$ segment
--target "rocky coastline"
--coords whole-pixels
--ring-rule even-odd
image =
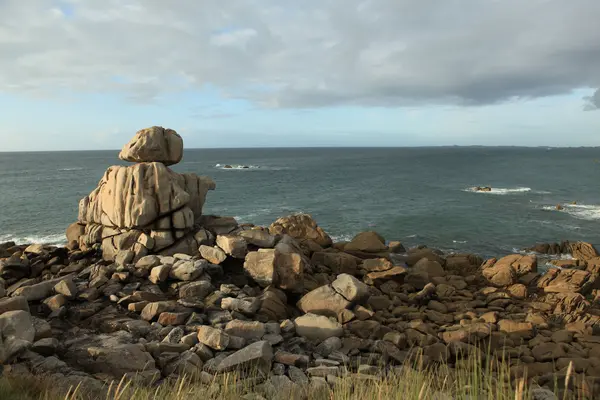
[[[109,167],[97,188],[80,202],[78,220],[66,229],[68,246],[0,244],[0,359],[5,374],[46,375],[65,388],[78,385],[92,393],[101,393],[109,382],[126,378],[143,385],[156,384],[185,375],[201,383],[210,383],[220,374],[235,372],[266,393],[293,393],[287,398],[303,398],[303,386],[330,388],[340,377],[353,376],[377,380],[396,373],[417,356],[421,368],[443,364],[455,369],[466,362],[465,355],[485,351],[487,357],[507,357],[513,381],[521,379],[541,393],[552,389],[557,377],[573,374],[570,386],[561,389],[585,394],[591,398],[600,394],[600,255],[591,244],[580,242],[535,245],[531,254],[514,254],[485,260],[475,254],[448,254],[423,246],[408,249],[371,231],[358,233],[350,242],[336,242],[307,214],[283,216],[268,227],[240,224],[232,217],[202,215],[206,195],[217,187],[211,178],[173,172],[168,166],[181,161],[184,143],[174,130],[153,127],[139,131],[119,156],[136,164],[126,167]],[[570,254],[569,258],[550,261],[557,268],[538,269],[538,254]]]

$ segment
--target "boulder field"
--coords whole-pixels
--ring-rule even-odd
[[[0,261],[0,359],[8,370],[50,375],[63,382],[83,381],[87,387],[100,388],[103,382],[128,377],[147,383],[184,374],[208,383],[219,373],[260,371],[263,380],[276,375],[292,384],[332,382],[332,377],[358,373],[382,378],[419,353],[424,367],[441,363],[457,367],[470,350],[490,352],[493,356],[509,358],[515,378],[524,376],[540,385],[553,385],[555,375],[562,376],[572,362],[580,385],[588,391],[597,391],[600,374],[600,309],[597,297],[599,256],[577,260],[576,267],[538,270],[537,256],[514,254],[498,259],[483,260],[473,254],[446,254],[424,247],[405,250],[399,243],[388,243],[375,232],[361,232],[349,243],[332,243],[328,235],[307,215],[293,215],[279,219],[269,227],[235,224],[231,218],[207,217],[203,228],[206,236],[195,255],[177,253],[171,256],[146,255],[133,262],[104,260],[101,245],[85,250],[40,245],[18,246],[11,242],[0,245],[4,257]]]
[[[512,379],[525,378],[531,384],[551,387],[571,369],[573,389],[593,397],[600,395],[600,258],[593,246],[582,242],[535,246],[543,252],[571,253],[569,259],[551,261],[555,267],[539,266],[534,252],[484,260],[473,254],[446,254],[424,246],[406,249],[400,242],[388,241],[376,232],[361,232],[348,242],[336,242],[307,214],[284,216],[267,227],[236,223],[235,218],[201,215],[206,193],[216,187],[210,178],[178,174],[167,168],[182,159],[182,140],[174,131],[155,127],[140,131],[121,153],[121,158],[138,163],[130,167],[110,167],[98,187],[80,203],[79,221],[67,229],[68,246],[0,244],[0,360],[6,372],[50,376],[56,384],[100,391],[105,383],[126,377],[144,385],[184,375],[202,382],[212,382],[215,376],[232,371],[251,376],[247,381],[258,384],[272,383],[296,389],[305,384],[332,386],[339,377],[348,375],[380,379],[397,372],[406,362],[417,356],[421,368],[443,363],[452,369],[465,364],[472,353],[509,360]]]

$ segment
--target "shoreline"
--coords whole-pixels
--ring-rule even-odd
[[[424,246],[439,250],[447,254],[455,253],[459,254],[463,253],[474,254],[484,258],[490,258],[494,257],[499,258],[512,254],[535,255],[540,259],[545,259],[552,260],[571,257],[568,252],[556,254],[549,254],[533,250],[537,245],[558,244],[565,242],[577,242],[581,241],[589,243],[595,246],[600,245],[585,240],[573,240],[567,239],[548,243],[546,242],[535,242],[527,245],[531,247],[513,247],[509,250],[507,246],[498,246],[501,250],[494,252],[485,252],[467,249],[458,249],[450,247],[448,242],[443,245],[438,245],[434,243],[422,242],[413,240],[420,234],[413,234],[401,237],[395,237],[389,240],[405,243],[410,247],[415,247]],[[44,234],[37,235],[33,234],[20,236],[0,233],[0,244],[4,244],[9,242],[14,243],[19,246],[38,244],[46,246],[67,247],[68,243],[67,237],[64,233]],[[333,242],[346,242],[351,240],[354,235],[348,233],[330,234]],[[234,218],[237,224],[251,226],[260,227],[261,225],[245,221],[241,223],[238,217],[227,216],[209,215],[209,217],[222,218]],[[467,245],[471,245],[462,241],[454,240],[454,244]],[[492,246],[492,242],[487,242],[478,246]],[[377,231],[377,227],[371,227],[372,230]],[[294,214],[304,214],[301,211]],[[42,240],[45,238],[51,238],[48,240]],[[473,247],[479,247],[475,244]]]

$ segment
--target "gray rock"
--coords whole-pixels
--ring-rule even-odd
[[[201,300],[205,299],[208,295],[215,291],[215,289],[212,284],[208,281],[199,281],[186,284],[180,287],[179,292],[179,298],[192,298],[196,299]]]
[[[266,375],[270,371],[273,358],[273,352],[270,344],[265,341],[258,341],[238,351],[224,359],[218,366],[218,372],[225,372],[234,371],[243,372],[261,372]]]
[[[193,381],[199,378],[202,372],[203,362],[198,355],[191,351],[186,351],[180,355],[172,362],[163,369],[163,375],[170,376],[176,375],[177,376],[184,376]]]
[[[28,312],[30,311],[27,299],[22,296],[16,296],[9,298],[4,298],[0,299],[0,314],[11,311],[22,310]]]
[[[286,375],[277,375],[275,376],[271,376],[264,386],[264,389],[269,399],[276,400],[303,399],[307,398],[299,384],[292,382]]]
[[[32,345],[31,350],[41,355],[46,357],[51,356],[55,353],[58,347],[59,343],[57,339],[53,338],[45,338],[37,341]]]
[[[29,348],[34,340],[35,336],[35,330],[29,313],[23,310],[7,311],[0,316],[0,363],[5,363],[11,360]]]
[[[309,379],[302,369],[299,368],[295,366],[288,366],[288,374],[291,380],[296,383],[303,385],[307,384],[309,381]]]
[[[297,305],[303,312],[328,316],[336,318],[341,311],[350,308],[351,303],[329,285],[325,285],[311,291],[305,295],[298,301]]]
[[[222,350],[226,349],[229,343],[229,335],[221,330],[208,326],[200,326],[198,329],[198,338],[199,342],[204,344],[209,347],[215,350]]]
[[[546,388],[543,388],[539,387],[537,388],[531,389],[531,399],[534,400],[558,400],[558,397],[550,390]]]
[[[248,340],[259,340],[264,336],[266,331],[264,323],[253,321],[235,320],[228,322],[225,328],[225,332],[230,335],[242,337]]]
[[[54,290],[57,294],[61,294],[70,299],[76,298],[78,292],[77,287],[72,279],[63,279],[58,283],[54,286]]]
[[[244,238],[238,236],[230,235],[218,235],[216,239],[216,244],[227,254],[235,258],[244,259],[246,255],[247,249],[247,244]]]
[[[270,322],[265,324],[266,332],[269,334],[280,334],[281,332],[281,328],[279,323],[275,322]]]
[[[284,375],[286,370],[286,368],[284,364],[276,363],[274,363],[272,369],[272,373],[275,375]]]
[[[361,302],[365,300],[369,297],[369,287],[364,283],[360,281],[354,277],[348,274],[340,274],[335,281],[331,284],[334,290],[343,296],[347,301],[355,303]]]
[[[62,307],[68,302],[67,298],[63,295],[62,294],[58,294],[45,299],[43,302],[50,310],[55,311],[59,310]]]
[[[197,279],[204,271],[205,266],[208,264],[206,260],[198,260],[194,261],[190,260],[180,260],[175,263],[172,267],[169,273],[169,277],[173,279],[178,279],[184,281],[191,281]]]
[[[135,264],[135,268],[138,269],[143,269],[148,270],[161,264],[161,261],[159,257],[154,255],[150,255],[140,258]]]
[[[263,340],[265,340],[269,342],[272,346],[274,346],[283,342],[284,340],[283,336],[282,336],[279,334],[266,334],[263,336]]]
[[[213,264],[217,265],[221,263],[226,260],[227,256],[225,252],[220,248],[215,246],[213,247],[209,246],[201,245],[199,249],[200,254],[204,259]]]
[[[257,298],[253,298],[249,300],[228,297],[221,300],[221,308],[227,310],[240,312],[246,314],[254,314],[260,309],[261,301]]]
[[[75,365],[91,374],[103,374],[120,379],[124,375],[128,378],[135,378],[147,383],[151,382],[160,375],[155,365],[155,361],[142,344],[134,344],[132,335],[122,330],[109,335],[105,334],[95,335],[81,335],[66,342],[65,346],[67,351],[60,357],[70,365]]]
[[[256,229],[252,229],[240,232],[239,235],[245,239],[247,243],[254,245],[261,248],[271,248],[275,247],[276,237],[272,235],[265,231]]]
[[[213,358],[215,356],[214,355],[211,349],[207,346],[202,343],[197,343],[193,350],[196,354],[201,358],[203,362],[205,362]]]
[[[152,283],[157,284],[157,283],[166,281],[169,276],[169,273],[171,269],[171,265],[158,265],[160,266],[153,267],[151,270],[149,278],[148,278]]]
[[[130,250],[119,250],[115,258],[115,263],[122,266],[125,265],[132,263],[133,260],[135,256],[134,252]]]
[[[169,311],[175,311],[177,308],[177,303],[172,301],[160,301],[158,302],[153,302],[146,305],[143,309],[141,313],[141,318],[146,321],[151,321],[160,315],[161,313]]]
[[[332,337],[341,337],[343,333],[343,327],[335,320],[322,315],[310,314],[310,313],[295,319],[296,332],[299,336],[303,336],[310,340],[317,340],[322,341]]]
[[[190,347],[194,346],[199,343],[198,336],[197,338],[197,333],[194,332],[183,336],[181,339],[181,343],[183,343],[189,345]]]
[[[246,339],[242,337],[229,335],[229,340],[228,349],[232,349],[237,350],[241,349],[245,347],[247,343]]]
[[[35,337],[35,328],[34,328],[31,316],[28,312],[21,310],[7,311],[0,316],[0,332],[2,337],[6,338],[11,336],[31,342],[33,342]]]
[[[181,342],[184,336],[184,330],[180,327],[175,327],[175,328],[171,330],[163,340],[162,342],[165,343],[169,343],[176,344]]]
[[[338,337],[330,337],[324,341],[316,347],[315,351],[325,357],[327,357],[333,352],[342,348],[342,340]]]
[[[13,292],[13,296],[21,296],[25,297],[29,301],[39,301],[44,299],[51,295],[53,289],[55,285],[64,279],[69,279],[73,276],[67,276],[62,278],[52,279],[28,286],[21,287],[17,289]]]
[[[35,336],[34,341],[37,341],[41,339],[48,338],[52,338],[52,329],[49,323],[43,319],[31,316],[32,323],[35,331]]]

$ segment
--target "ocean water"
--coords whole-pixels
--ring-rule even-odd
[[[362,230],[375,230],[389,240],[399,240],[408,245],[425,244],[448,251],[470,251],[486,256],[506,254],[539,242],[570,240],[584,240],[600,245],[600,149],[592,148],[551,149],[531,148],[441,147],[437,148],[301,149],[185,149],[184,161],[172,168],[177,171],[211,176],[217,183],[217,189],[208,195],[204,213],[234,216],[241,222],[267,225],[280,216],[298,212],[310,213],[326,231],[336,239],[348,239]],[[117,160],[117,151],[91,151],[86,152],[0,153],[0,241],[60,243],[65,242],[64,229],[77,218],[78,201],[95,187],[108,166],[127,163]],[[473,192],[470,188],[476,185],[493,187],[490,193]],[[563,211],[556,211],[556,203],[573,203],[577,205],[566,205]],[[224,168],[228,163],[235,168]]]

